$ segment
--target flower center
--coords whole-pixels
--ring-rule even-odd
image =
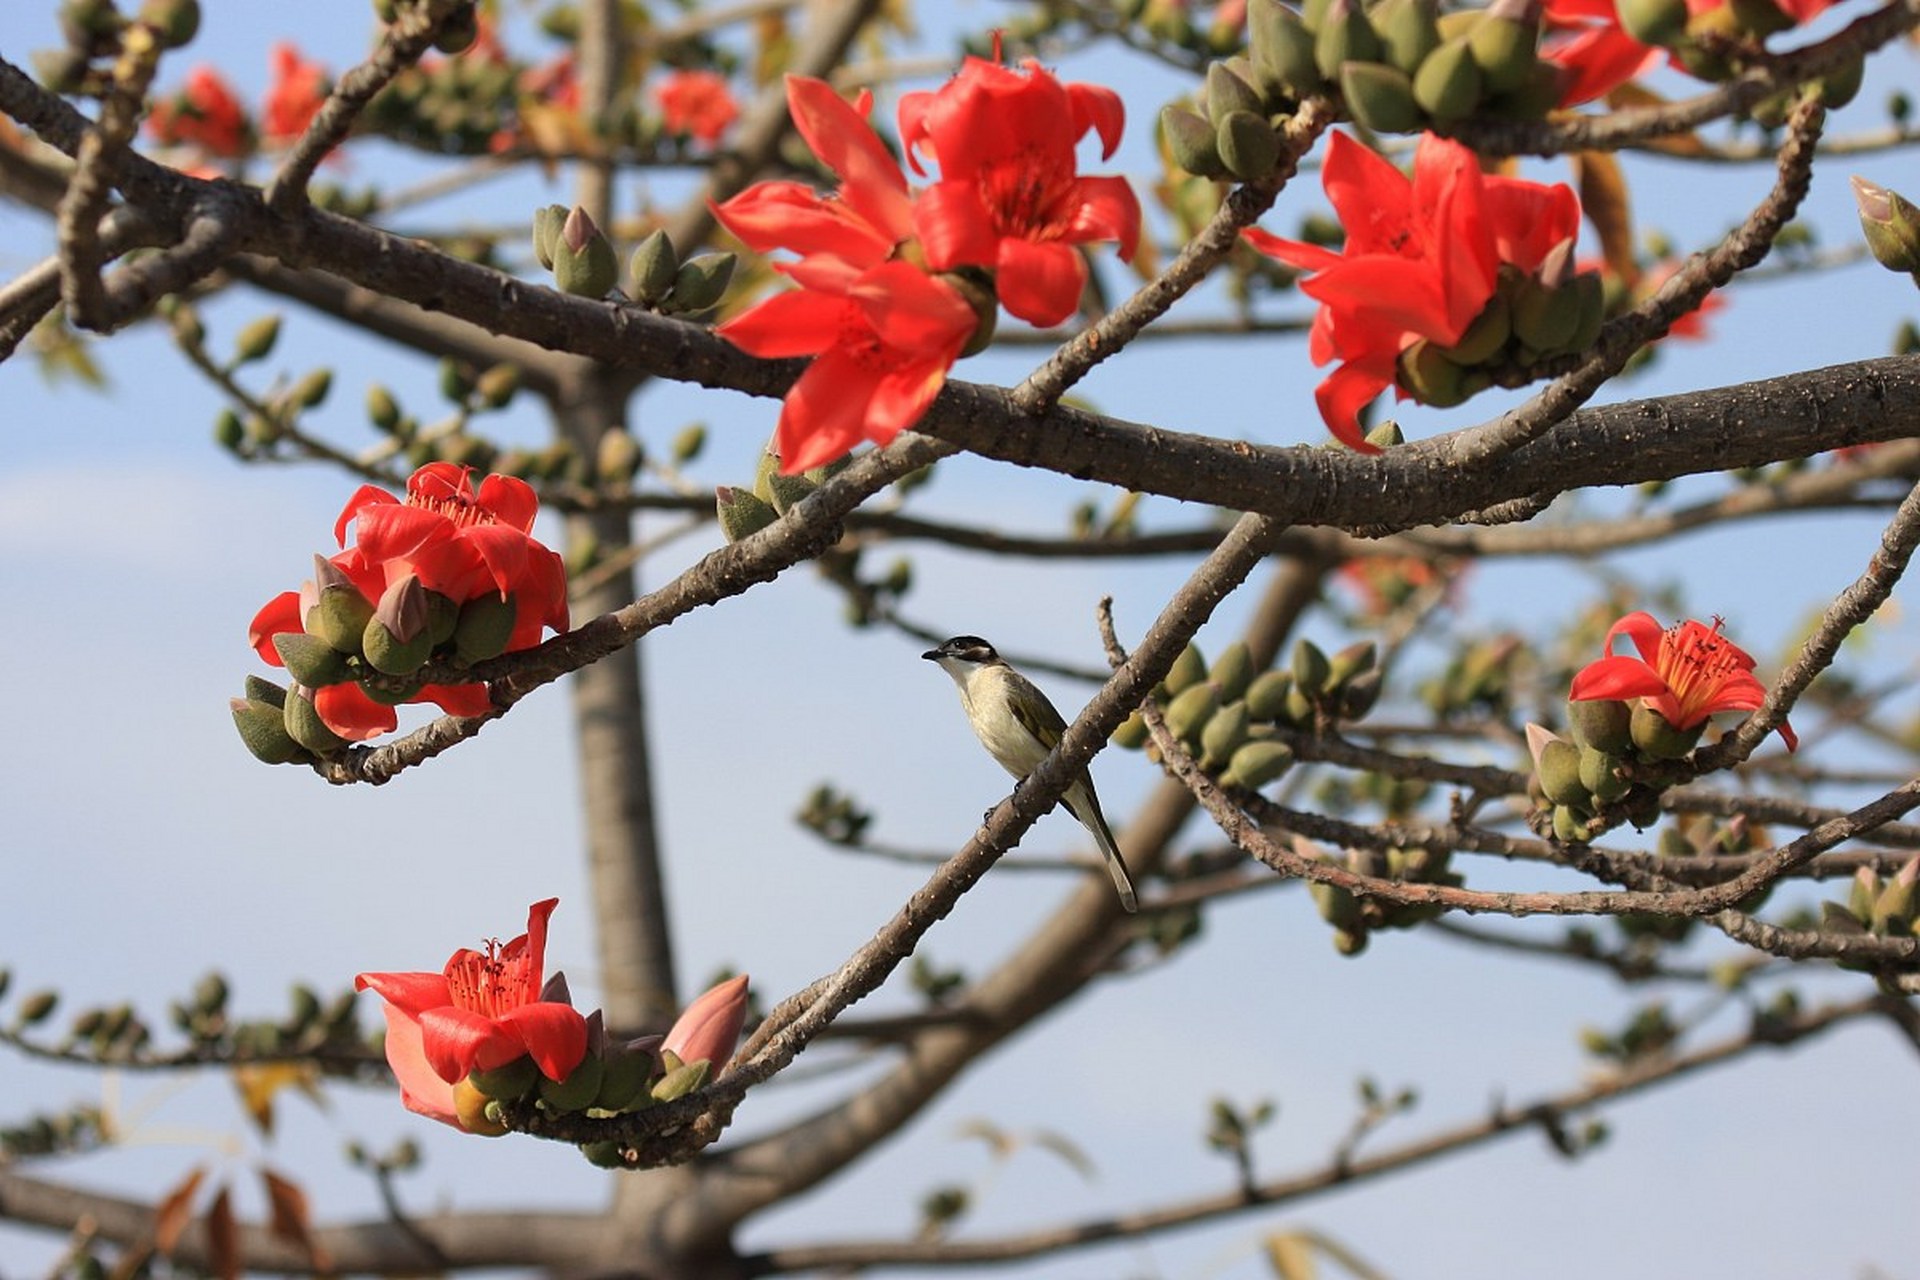
[[[494,1019],[529,1002],[529,995],[526,989],[527,967],[523,956],[507,957],[498,939],[486,941],[484,951],[462,950],[450,960],[445,972],[452,1004],[456,1007]]]
[[[1031,240],[1058,240],[1068,231],[1066,221],[1056,213],[1068,185],[1058,179],[1055,166],[1030,146],[1019,153],[982,168],[978,179],[982,199],[1000,235]]]
[[[1709,703],[1731,674],[1747,669],[1744,654],[1718,634],[1723,621],[1716,616],[1710,628],[1691,620],[1667,630],[1663,635],[1660,668],[1682,712],[1682,727],[1696,718],[1696,712]]]
[[[410,493],[405,505],[426,509],[443,516],[460,528],[496,524],[497,520],[493,513],[481,507],[470,498],[459,494],[449,494],[436,497]]]

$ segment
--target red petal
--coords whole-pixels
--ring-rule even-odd
[[[500,523],[524,533],[531,531],[538,508],[538,499],[532,487],[525,481],[513,476],[490,474],[484,478],[476,497],[476,505],[493,515]]]
[[[976,318],[970,306],[953,288],[903,262],[887,263],[864,274],[848,296],[858,307],[858,313],[881,344],[881,358],[928,358],[951,364],[975,328]]]
[[[869,224],[840,201],[823,198],[809,188],[794,182],[770,181],[757,183],[728,201],[712,207],[724,225],[752,249],[763,253],[782,247],[804,255],[830,253],[869,265],[884,260],[893,250],[895,240]]]
[[[438,461],[421,465],[410,477],[407,485],[409,496],[430,502],[448,501],[463,502],[471,499],[470,468],[450,462]]]
[[[337,545],[345,548],[347,527],[364,508],[372,505],[397,504],[400,500],[384,490],[372,485],[362,485],[349,499],[336,521],[334,532]]]
[[[1440,277],[1425,264],[1381,254],[1348,257],[1300,282],[1300,291],[1335,310],[1333,334],[1338,352],[1345,357],[1375,347],[1399,349],[1404,334],[1411,332],[1448,346],[1458,341],[1473,317],[1456,326]]]
[[[434,703],[451,715],[469,717],[484,715],[492,709],[491,697],[484,682],[454,685],[424,685],[408,701]]]
[[[1546,60],[1566,69],[1567,75],[1561,89],[1559,106],[1568,107],[1595,99],[1657,67],[1662,56],[1659,50],[1641,44],[1614,24],[1587,30],[1555,44],[1543,54]]]
[[[460,539],[482,562],[493,584],[502,595],[519,589],[526,574],[530,548],[534,545],[524,532],[506,525],[476,525],[463,530]],[[473,596],[457,597],[463,601]]]
[[[285,665],[271,641],[276,634],[304,632],[304,625],[300,613],[299,596],[298,592],[288,591],[276,596],[261,608],[249,625],[248,642],[265,661],[278,668]]]
[[[514,1054],[498,1066],[524,1052],[530,1054],[544,1075],[556,1081],[564,1080],[578,1067],[586,1054],[588,1035],[585,1017],[568,1005],[556,1002],[533,1002],[507,1012],[500,1021],[518,1040]]]
[[[1082,256],[1070,246],[1059,242],[1038,242],[1009,238],[1001,241],[996,279],[1001,303],[1009,313],[1031,324],[1044,328],[1061,324],[1078,310],[1088,271]]]
[[[1569,693],[1570,700],[1586,700],[1603,699],[1622,700],[1634,697],[1654,697],[1670,694],[1666,681],[1648,664],[1638,659],[1624,656],[1608,656],[1588,665],[1575,675]]]
[[[1412,189],[1408,177],[1393,164],[1344,133],[1335,133],[1329,142],[1323,169],[1323,187],[1348,238],[1344,250],[1348,255],[1373,252],[1399,253],[1398,246],[1412,237]]]
[[[842,180],[841,199],[871,225],[897,242],[912,235],[912,212],[905,179],[897,162],[879,140],[865,117],[848,105],[830,85],[820,80],[790,74],[786,80],[789,109],[796,127],[818,158]]]
[[[1604,653],[1612,655],[1615,639],[1623,634],[1630,639],[1643,660],[1650,665],[1657,664],[1661,653],[1664,628],[1653,616],[1643,611],[1635,611],[1622,617],[1609,629],[1603,645]]]
[[[337,735],[351,742],[365,741],[397,728],[397,717],[393,708],[376,702],[367,695],[357,683],[348,682],[324,687],[313,692],[314,707],[322,722]]]
[[[370,564],[384,564],[391,561],[409,561],[419,556],[425,549],[446,544],[454,538],[457,529],[446,516],[423,507],[390,504],[367,508],[360,513],[356,527],[356,545],[365,561]]]
[[[963,265],[992,266],[997,258],[1001,237],[975,183],[945,180],[922,191],[915,205],[915,226],[930,268],[939,272]]]
[[[1114,240],[1122,261],[1131,261],[1140,239],[1141,215],[1138,199],[1129,182],[1121,177],[1085,177],[1076,179],[1070,199],[1074,212],[1065,238],[1075,244],[1093,240]]]
[[[1312,272],[1323,270],[1343,260],[1341,255],[1321,246],[1283,238],[1256,227],[1248,227],[1242,233],[1243,238],[1257,250],[1301,271]]]
[[[489,1069],[503,1065],[519,1056],[523,1048],[522,1040],[500,1023],[470,1011],[449,1005],[422,1011],[418,1018],[425,1057],[436,1074],[449,1084],[457,1083],[477,1068]]]
[[[818,354],[837,342],[849,309],[847,300],[802,289],[772,295],[743,314],[721,325],[717,332],[745,352],[765,359]]]
[[[383,1045],[386,1057],[400,1087],[403,1104],[410,1110],[463,1130],[457,1118],[452,1095],[452,1085],[440,1077],[427,1060],[419,1023],[389,1003],[382,1007],[387,1026]]]
[[[1358,418],[1360,411],[1391,383],[1390,378],[1349,363],[1338,368],[1318,385],[1315,392],[1316,401],[1324,421],[1337,439],[1359,453],[1376,454],[1382,450],[1365,440]]]
[[[426,1010],[450,1004],[451,996],[444,973],[404,972],[368,972],[355,975],[355,990],[374,990],[384,1001],[414,1018]]]
[[[1097,132],[1102,144],[1102,160],[1110,159],[1119,145],[1124,125],[1125,111],[1122,99],[1112,89],[1085,83],[1070,83],[1065,86],[1071,109],[1075,138],[1082,136],[1091,128]]]
[[[867,403],[875,391],[878,378],[839,348],[821,354],[787,393],[776,434],[784,474],[794,474],[841,458],[862,440]]]
[[[517,941],[523,941],[528,959],[526,982],[529,1000],[536,999],[544,980],[544,956],[547,940],[549,920],[559,901],[557,896],[530,904],[526,932]]]

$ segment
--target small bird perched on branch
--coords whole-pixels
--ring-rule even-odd
[[[938,664],[955,680],[971,728],[991,756],[1014,777],[1024,779],[1053,751],[1067,729],[1067,722],[1039,688],[1000,657],[991,645],[977,636],[965,635],[952,638],[921,656]],[[1116,842],[1102,814],[1089,772],[1083,770],[1059,801],[1087,830],[1102,852],[1125,911],[1137,911],[1136,894]]]

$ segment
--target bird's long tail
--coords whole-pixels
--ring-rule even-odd
[[[1068,810],[1091,834],[1100,848],[1124,910],[1130,913],[1136,912],[1138,908],[1137,896],[1126,866],[1112,834],[1100,810],[1096,799],[1076,788],[1065,802]]]

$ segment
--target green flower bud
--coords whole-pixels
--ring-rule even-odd
[[[456,657],[469,664],[490,660],[504,652],[513,630],[517,615],[517,602],[511,593],[504,595],[489,591],[468,601],[460,607],[452,636]]]
[[[1417,131],[1422,125],[1422,114],[1413,96],[1411,79],[1406,73],[1382,63],[1350,61],[1341,66],[1339,78],[1342,95],[1355,120],[1374,131],[1396,133]]]
[[[1265,119],[1266,107],[1261,96],[1247,81],[1237,74],[1224,62],[1212,62],[1206,69],[1206,111],[1209,120],[1217,129],[1231,113],[1242,112]]]
[[[1362,718],[1373,708],[1384,686],[1384,676],[1380,670],[1375,669],[1362,672],[1340,686],[1337,713],[1340,719],[1355,720]]]
[[[320,688],[347,680],[350,674],[344,656],[322,639],[302,633],[285,632],[272,636],[272,643],[285,668],[296,682],[309,688]]]
[[[1315,61],[1321,76],[1327,81],[1337,81],[1342,67],[1349,62],[1378,62],[1382,55],[1380,42],[1361,5],[1350,0],[1332,0],[1317,33],[1315,43]]]
[[[304,759],[308,753],[287,733],[282,708],[251,699],[230,699],[230,708],[236,728],[246,748],[254,757],[267,764],[282,764]]]
[[[1182,170],[1203,178],[1218,179],[1226,177],[1228,171],[1220,155],[1216,140],[1216,128],[1200,115],[1176,105],[1164,106],[1160,116],[1161,131],[1173,160]]]
[[[771,504],[762,500],[746,489],[719,485],[716,489],[716,507],[718,519],[723,534],[729,542],[736,542],[769,526],[780,517]]]
[[[1136,750],[1144,746],[1149,739],[1150,733],[1143,714],[1137,710],[1113,730],[1110,739],[1112,743],[1125,749]]]
[[[1315,717],[1315,699],[1296,686],[1288,688],[1285,696],[1281,714],[1277,718],[1280,723],[1294,727],[1307,727],[1313,724]]]
[[[1581,322],[1585,301],[1578,291],[1567,287],[1551,287],[1531,277],[1521,280],[1515,288],[1512,303],[1512,327],[1514,338],[1545,355],[1564,350],[1575,336]]]
[[[1399,386],[1419,402],[1441,408],[1455,407],[1489,384],[1487,375],[1479,370],[1468,370],[1448,359],[1437,345],[1423,338],[1401,352],[1396,364],[1396,378]]]
[[[1579,749],[1562,739],[1552,738],[1543,744],[1538,754],[1538,775],[1542,790],[1548,799],[1561,806],[1576,805],[1584,808],[1591,803],[1591,795],[1581,779]]]
[[[644,453],[635,437],[625,429],[616,427],[602,433],[597,443],[595,468],[596,478],[602,484],[617,488],[628,487],[644,463]]]
[[[1322,650],[1310,640],[1303,638],[1297,642],[1293,652],[1291,665],[1294,684],[1299,691],[1309,696],[1315,696],[1327,692],[1330,686],[1331,664]]]
[[[681,264],[675,276],[667,308],[676,313],[690,313],[704,310],[717,304],[725,294],[736,264],[736,255],[729,253],[699,255]]]
[[[1519,87],[1494,96],[1487,106],[1493,113],[1505,119],[1529,121],[1542,119],[1557,106],[1562,93],[1563,72],[1555,63],[1537,60]]]
[[[479,375],[474,384],[474,388],[483,404],[490,409],[504,408],[511,402],[521,385],[522,371],[520,365],[510,362],[503,362],[490,367]]]
[[[299,407],[309,409],[318,407],[326,398],[330,391],[333,372],[329,369],[318,369],[310,372],[299,380],[288,393],[290,400]]]
[[[374,607],[356,588],[350,585],[322,587],[316,606],[309,610],[304,621],[306,631],[340,653],[358,655],[367,623],[373,619]]]
[[[1293,754],[1290,748],[1281,742],[1256,740],[1248,742],[1235,751],[1222,780],[1255,791],[1285,774],[1293,760]]]
[[[366,399],[366,406],[369,419],[376,428],[384,433],[392,433],[400,419],[400,409],[391,392],[381,384],[376,383],[369,386]]]
[[[698,1089],[706,1082],[710,1068],[709,1062],[703,1059],[693,1063],[681,1065],[667,1072],[651,1089],[651,1096],[657,1102],[670,1102]]]
[[[1553,817],[1553,830],[1555,838],[1564,843],[1581,843],[1587,839],[1586,826],[1588,819],[1585,813],[1565,804],[1555,806]]]
[[[1474,60],[1483,72],[1489,91],[1497,94],[1514,92],[1526,86],[1538,62],[1538,19],[1522,20],[1499,15],[1491,8],[1469,37],[1469,46]]]
[[[635,1041],[628,1045],[610,1045],[605,1056],[601,1086],[593,1105],[601,1109],[616,1112],[651,1104],[652,1100],[649,1085],[658,1061],[647,1041]]]
[[[1203,655],[1195,644],[1189,643],[1172,665],[1163,683],[1168,694],[1177,695],[1207,677],[1207,668]]]
[[[1791,29],[1796,21],[1770,0],[1730,0],[1727,6],[1738,31],[1763,39],[1767,36]]]
[[[1321,917],[1338,929],[1349,930],[1356,929],[1362,924],[1358,900],[1346,891],[1321,881],[1309,881],[1309,892]]]
[[[703,424],[695,423],[684,428],[676,434],[670,445],[670,457],[675,466],[684,466],[696,460],[704,449],[707,439],[707,429]]]
[[[1587,746],[1579,749],[1578,777],[1580,782],[1598,802],[1609,803],[1621,799],[1632,787],[1631,781],[1615,773],[1622,762],[1618,757]]]
[[[1623,756],[1632,748],[1632,739],[1630,733],[1631,709],[1625,701],[1605,699],[1569,701],[1568,714],[1570,727],[1576,742],[1612,756]]]
[[[1848,105],[1857,95],[1864,81],[1864,54],[1856,51],[1848,60],[1816,81],[1823,105],[1833,111]]]
[[[450,356],[440,359],[438,366],[438,387],[443,398],[453,403],[464,403],[473,390],[474,380],[473,370],[463,362]]]
[[[1247,14],[1250,63],[1257,85],[1270,101],[1289,95],[1304,96],[1320,91],[1325,81],[1317,66],[1314,54],[1315,35],[1290,8],[1279,0],[1249,0]]]
[[[1510,307],[1504,295],[1496,292],[1490,298],[1480,314],[1468,327],[1459,341],[1451,347],[1441,348],[1441,353],[1450,361],[1463,367],[1489,363],[1504,349],[1512,332]]]
[[[1689,13],[1685,0],[1619,0],[1616,6],[1621,27],[1634,39],[1644,44],[1661,47],[1674,47],[1685,35]]]
[[[315,754],[325,755],[338,751],[346,746],[346,740],[333,732],[320,718],[308,693],[296,688],[290,692],[283,710],[284,729],[294,742]]]
[[[1249,715],[1245,702],[1234,702],[1223,706],[1207,721],[1201,735],[1201,765],[1210,770],[1217,770],[1226,765],[1240,747],[1247,742],[1249,727]]]
[[[1292,685],[1292,674],[1285,671],[1267,671],[1254,678],[1247,689],[1245,700],[1253,720],[1261,722],[1274,720],[1283,712],[1286,696]]]
[[[1867,246],[1872,254],[1884,266],[1895,271],[1920,272],[1920,210],[1897,193],[1856,175],[1850,180]]]
[[[279,315],[267,315],[254,320],[241,329],[236,338],[233,361],[235,366],[263,359],[270,355],[277,341],[280,331],[281,321]]]
[[[1251,660],[1245,642],[1236,642],[1222,651],[1214,663],[1210,678],[1220,695],[1222,703],[1230,703],[1240,699],[1247,690],[1251,676]]]
[[[539,1069],[531,1057],[524,1054],[509,1063],[494,1069],[472,1071],[467,1078],[470,1084],[488,1099],[503,1101],[517,1100],[533,1089],[542,1078]]]
[[[247,700],[263,703],[276,710],[283,708],[288,691],[283,687],[261,677],[249,675],[244,681],[244,695]]]
[[[649,305],[657,305],[672,291],[681,265],[676,251],[665,229],[656,229],[643,240],[630,257],[630,267],[634,296]]]
[[[585,1144],[579,1148],[583,1156],[596,1167],[608,1169],[625,1169],[629,1167],[626,1157],[627,1148],[620,1142],[613,1140],[603,1140]]]
[[[550,1109],[559,1112],[580,1112],[593,1105],[603,1083],[604,1061],[599,1057],[589,1053],[563,1082],[541,1077],[537,1083],[540,1100]]]
[[[451,55],[462,53],[474,44],[479,34],[478,17],[476,5],[469,3],[451,11],[435,32],[432,43],[434,48],[443,53]]]
[[[1165,715],[1169,729],[1179,738],[1191,746],[1198,743],[1203,729],[1219,707],[1218,693],[1210,684],[1202,683],[1190,687],[1174,697],[1166,709]]]
[[[1215,144],[1223,165],[1230,175],[1243,181],[1256,181],[1269,175],[1278,161],[1280,150],[1279,136],[1265,117],[1251,112],[1238,111],[1227,114],[1216,127]]]
[[[25,997],[16,1009],[14,1024],[17,1029],[39,1024],[49,1018],[56,1010],[59,1000],[58,992],[43,990]]]
[[[1377,662],[1377,647],[1373,641],[1361,641],[1345,647],[1329,658],[1329,686],[1335,688],[1343,685],[1364,673],[1373,670]]]
[[[239,452],[245,442],[245,428],[239,416],[228,408],[223,408],[216,417],[214,436],[216,443],[230,452]]]
[[[558,238],[570,212],[565,206],[550,204],[535,212],[532,223],[534,251],[542,268],[552,270],[554,266],[553,244]]]
[[[596,299],[603,297],[618,282],[619,266],[612,245],[582,207],[576,205],[569,213],[560,231],[551,242],[555,284],[561,291],[577,296]]]
[[[1705,721],[1688,729],[1681,729],[1672,725],[1649,704],[1640,701],[1633,707],[1630,724],[1630,735],[1635,746],[1646,755],[1657,760],[1677,760],[1687,755],[1697,744],[1704,731]]]
[[[768,475],[768,487],[773,507],[776,512],[783,515],[815,491],[816,485],[803,475],[784,475],[777,468]]]
[[[1404,74],[1412,76],[1441,42],[1438,26],[1438,15],[1435,0],[1386,0],[1371,14],[1371,20],[1379,36],[1387,61]]]

